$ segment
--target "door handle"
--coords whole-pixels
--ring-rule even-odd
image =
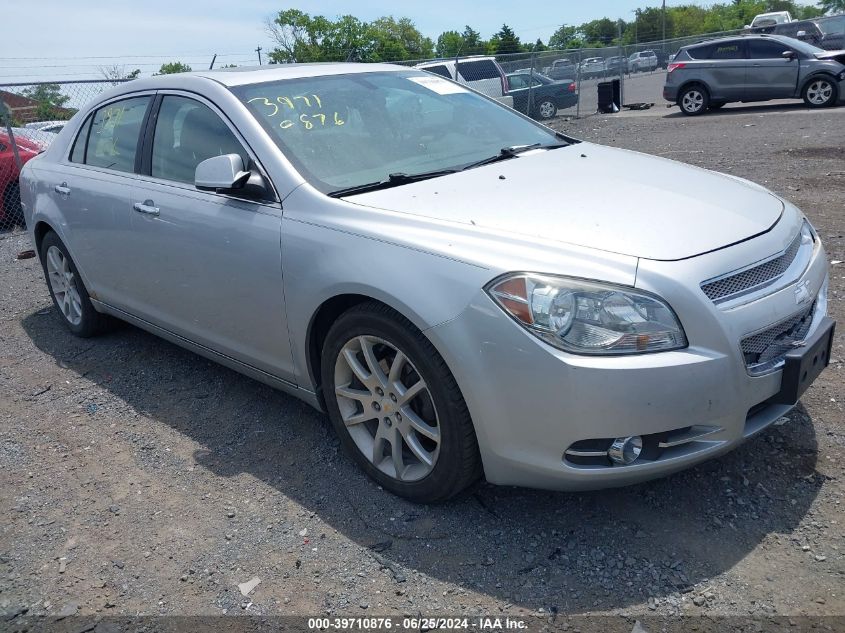
[[[134,203],[133,208],[135,211],[144,214],[154,216],[160,216],[160,210],[158,207],[154,206],[154,202],[151,200],[146,200],[142,203]]]
[[[69,196],[71,189],[67,186],[67,182],[64,182],[60,185],[56,185],[53,190],[60,195]]]

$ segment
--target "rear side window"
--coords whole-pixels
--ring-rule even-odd
[[[711,46],[707,45],[702,46],[698,46],[690,48],[685,51],[689,58],[696,60],[705,59],[709,59],[710,52]]]
[[[70,161],[76,163],[85,163],[84,155],[91,123],[92,117],[89,116],[78,134],[73,146],[70,157]]]
[[[453,79],[448,69],[445,65],[440,65],[424,68],[425,71],[439,75],[449,79]]]
[[[478,60],[476,61],[460,62],[458,66],[460,76],[467,81],[474,81],[486,79],[497,79],[501,76],[498,68],[492,60]]]
[[[783,52],[791,50],[788,46],[774,41],[766,40],[751,40],[748,42],[749,50],[749,57],[752,59],[770,59],[781,58]]]
[[[744,56],[743,47],[741,42],[725,42],[711,45],[711,51],[708,59],[719,60],[723,60],[742,59]]]
[[[150,96],[132,98],[111,103],[95,111],[83,127],[75,142],[70,161],[125,172],[133,172],[140,131],[149,102]]]

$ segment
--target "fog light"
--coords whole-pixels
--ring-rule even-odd
[[[628,465],[637,460],[642,451],[643,444],[641,436],[632,436],[630,437],[616,438],[608,450],[608,456],[614,464]]]

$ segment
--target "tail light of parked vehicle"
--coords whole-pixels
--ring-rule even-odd
[[[509,91],[508,89],[508,85],[506,79],[506,78],[503,74],[500,78],[500,80],[502,88],[502,94],[503,96],[507,95]]]
[[[667,65],[667,74],[671,73],[675,70],[684,68],[687,64],[682,62],[680,63],[676,63],[674,62]]]
[[[572,93],[575,93],[576,91],[576,84],[573,82],[571,82],[568,86],[567,90]]]

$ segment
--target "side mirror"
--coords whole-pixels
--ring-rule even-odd
[[[782,52],[782,57],[788,60],[792,60],[795,56],[795,52],[791,50],[787,50]]]
[[[243,159],[237,154],[227,154],[206,159],[198,164],[195,171],[195,185],[197,189],[210,191],[237,189],[242,188],[250,177],[251,173],[245,170]]]

